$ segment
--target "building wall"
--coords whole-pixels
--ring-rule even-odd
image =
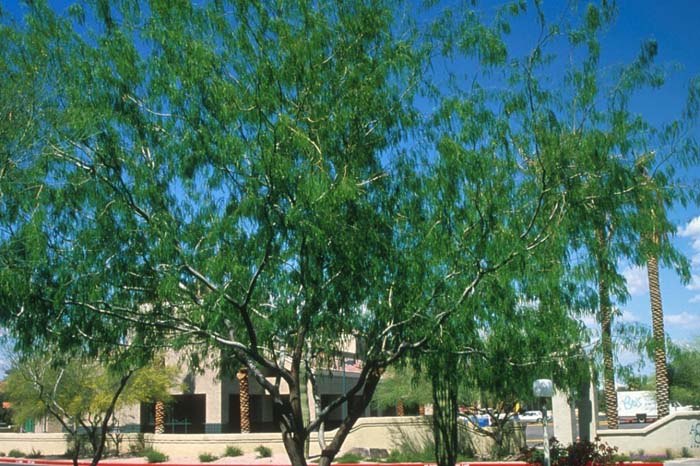
[[[657,421],[642,429],[598,430],[597,434],[602,442],[619,449],[621,453],[631,453],[638,454],[642,449],[645,455],[665,455],[669,449],[674,456],[680,456],[685,453],[695,457],[700,457],[700,411],[674,413]]]
[[[238,404],[239,385],[236,377],[219,377],[214,356],[203,362],[201,367],[195,369],[190,368],[185,358],[175,353],[171,353],[166,356],[165,364],[169,366],[180,367],[181,371],[171,395],[205,395],[205,433],[237,432],[240,428],[239,412],[238,407],[231,404]],[[275,410],[271,398],[253,378],[249,378],[254,430],[275,431]],[[346,370],[329,370],[319,371],[317,375],[317,385],[321,393],[328,400],[345,392],[360,377],[356,366],[348,365]],[[153,408],[143,408],[139,405],[121,406],[114,415],[119,429],[124,432],[146,432],[153,429],[152,424],[148,425],[148,410]],[[61,426],[55,421],[50,419],[37,421],[34,432],[51,432],[58,433],[62,431]],[[340,409],[335,411],[329,419],[329,426],[337,425],[344,411]],[[310,383],[307,388],[309,395],[309,407],[311,416],[315,416],[315,407]],[[279,387],[281,395],[289,396],[289,388],[285,380],[280,380]],[[347,343],[349,351],[355,351],[356,341],[352,339]],[[276,380],[270,376],[269,381],[274,384]]]
[[[206,434],[143,434],[146,445],[163,452],[172,458],[183,457],[196,457],[203,452],[221,456],[227,446],[235,446],[241,449],[244,454],[253,454],[259,445],[265,445],[276,455],[286,455],[280,433],[224,434]],[[343,444],[341,454],[354,448],[394,450],[399,448],[407,442],[419,446],[432,441],[430,417],[386,417],[384,418],[360,418]],[[12,448],[17,448],[25,452],[37,450],[46,455],[62,454],[66,448],[65,437],[60,434],[0,434],[0,451],[5,452]],[[487,437],[473,433],[470,442],[478,454],[486,455],[490,448],[491,440]],[[510,443],[514,452],[526,444],[523,429],[518,429],[512,435]],[[315,456],[321,454],[317,436],[313,434],[310,445],[310,455]],[[138,434],[126,434],[121,451],[127,451],[129,442],[138,442]],[[335,431],[326,432],[326,440],[330,441]]]

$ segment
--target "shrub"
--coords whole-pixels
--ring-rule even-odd
[[[3,452],[0,452],[0,457],[4,457],[7,455]]]
[[[272,452],[270,448],[263,445],[261,445],[257,447],[256,446],[255,450],[260,458],[268,458],[272,456]]]
[[[18,458],[25,457],[25,454],[21,451],[17,449],[12,449],[8,452],[7,456],[13,458]]]
[[[33,447],[29,454],[27,454],[27,458],[34,459],[40,458],[43,456],[41,452],[42,451],[34,450]]]
[[[147,460],[148,463],[160,463],[168,461],[169,457],[165,454],[157,450],[150,448],[144,450],[143,454]]]
[[[216,460],[219,458],[218,457],[210,453],[200,453],[199,458],[200,462],[205,463],[211,462]]]
[[[360,455],[353,453],[345,453],[345,454],[339,457],[335,458],[335,462],[340,463],[350,464],[351,463],[358,463],[362,461],[363,457]]]
[[[225,450],[224,456],[231,457],[243,456],[243,452],[239,447],[233,446],[227,446]]]
[[[551,464],[554,466],[587,466],[594,464],[599,466],[616,464],[623,459],[617,453],[617,447],[611,447],[601,441],[598,437],[593,442],[579,441],[565,447],[553,436],[550,441],[550,452]],[[544,464],[542,451],[533,448],[523,451],[522,459],[531,464]]]

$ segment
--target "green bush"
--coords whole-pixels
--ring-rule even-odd
[[[26,456],[23,452],[17,449],[12,449],[8,452],[7,456],[13,458],[21,458]]]
[[[0,452],[0,457],[4,457],[7,455],[3,452]]]
[[[552,437],[550,441],[550,457],[552,466],[584,466],[592,464],[601,465],[612,465],[630,459],[617,453],[617,447],[611,447],[604,443],[598,437],[592,442],[581,441],[565,446],[559,442],[556,438]],[[542,451],[533,448],[523,451],[524,455],[521,459],[531,464],[539,463],[544,464]]]
[[[148,463],[160,463],[168,461],[169,457],[165,454],[157,450],[150,448],[144,450],[143,454],[146,459]]]
[[[272,452],[270,448],[263,445],[261,445],[257,447],[256,446],[255,450],[260,458],[268,458],[272,456]]]
[[[34,450],[33,447],[29,454],[27,454],[27,458],[34,459],[42,458],[43,456],[41,452],[42,451]]]
[[[435,452],[433,447],[426,447],[423,451],[411,450],[392,450],[389,454],[383,461],[387,463],[405,463],[409,462],[430,463],[435,463]]]
[[[364,458],[360,455],[353,453],[345,453],[345,454],[339,457],[335,458],[335,462],[340,463],[348,464],[353,463],[357,463],[362,462]]]
[[[210,453],[200,453],[199,458],[200,462],[205,463],[211,462],[216,460],[219,458],[218,457]]]
[[[224,456],[229,457],[234,457],[241,456],[243,455],[243,451],[238,447],[234,446],[227,446],[225,450]]]

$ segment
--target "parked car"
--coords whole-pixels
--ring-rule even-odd
[[[491,420],[489,415],[483,414],[458,414],[458,420],[466,424],[471,424],[475,426],[482,427],[487,427],[491,425]]]
[[[683,412],[692,411],[695,409],[694,406],[688,405],[681,405],[679,402],[673,401],[669,404],[670,411],[671,413],[678,412]]]
[[[541,423],[543,418],[541,411],[526,411],[518,416],[518,421],[525,423]]]

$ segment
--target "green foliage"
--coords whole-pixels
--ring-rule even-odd
[[[226,447],[224,454],[224,456],[229,457],[233,457],[242,456],[244,451],[240,448],[235,446],[230,446],[230,445]]]
[[[433,438],[415,439],[412,440],[405,437],[400,444],[398,449],[392,450],[387,457],[381,461],[388,463],[434,463],[436,458],[434,443]],[[458,461],[466,461],[475,459],[472,452],[464,448],[469,442],[461,441],[459,451],[455,454]]]
[[[612,358],[612,301],[626,298],[624,279],[616,268],[623,258],[641,264],[651,252],[686,276],[688,263],[666,240],[655,246],[647,235],[668,236],[676,227],[657,206],[691,201],[696,192],[680,188],[673,166],[696,166],[699,152],[688,131],[698,118],[697,82],[682,117],[658,129],[632,113],[631,98],[643,87],[657,88],[665,77],[654,61],[658,45],[645,42],[636,60],[608,74],[600,67],[601,35],[614,19],[614,7],[605,2],[550,23],[540,2],[506,5],[488,19],[477,9],[428,6],[426,26],[394,1],[324,3],[323,9],[302,1],[152,2],[140,9],[133,1],[89,2],[64,14],[37,0],[17,25],[2,18],[0,74],[1,161],[0,320],[24,349],[56,345],[60,354],[75,352],[117,362],[123,372],[150,360],[162,347],[187,348],[195,366],[212,353],[228,377],[243,363],[284,412],[283,434],[306,439],[324,419],[305,421],[298,392],[287,400],[266,376],[271,374],[296,389],[307,384],[296,369],[313,360],[331,365],[352,337],[361,340],[362,385],[347,388],[363,395],[352,404],[358,411],[367,405],[385,368],[452,335],[448,352],[464,356],[443,370],[463,370],[471,384],[450,391],[451,406],[456,396],[479,398],[504,409],[527,396],[535,367],[540,378],[556,373],[559,387],[576,387],[584,373],[587,335],[579,318],[602,303],[603,349]],[[508,40],[512,19],[532,19],[527,52],[517,56]],[[278,364],[282,351],[292,366]]]
[[[668,367],[671,399],[685,405],[700,406],[700,343],[696,342],[693,346],[683,348],[679,347],[673,348],[671,352],[671,360]]]
[[[269,447],[262,445],[257,446],[254,450],[258,455],[259,458],[268,458],[272,456],[272,451]]]
[[[75,358],[65,362],[55,355],[36,355],[17,361],[7,375],[6,386],[8,397],[12,401],[18,422],[23,422],[27,419],[38,418],[46,413],[47,408],[61,413],[62,419],[68,424],[75,422],[83,422],[88,425],[95,425],[110,407],[115,393],[119,390],[121,377],[109,368],[93,361]],[[171,368],[148,366],[135,371],[126,384],[116,406],[132,404],[136,402],[167,398],[175,380],[175,370]]]
[[[108,367],[93,360],[75,356],[66,361],[57,353],[37,354],[22,357],[14,362],[6,381],[6,388],[19,422],[29,419],[41,418],[47,414],[59,422],[67,433],[69,446],[66,454],[74,460],[81,456],[91,455],[100,458],[107,438],[106,431],[114,425],[113,411],[121,406],[154,399],[167,399],[169,389],[173,386],[176,372],[171,368],[150,366],[130,370],[120,374],[121,366]]]
[[[33,447],[29,454],[28,452],[26,457],[31,459],[35,459],[42,458],[43,456],[40,450],[34,450]]]
[[[168,461],[169,457],[164,453],[152,448],[147,448],[143,451],[143,455],[148,463],[162,463]]]
[[[11,449],[7,454],[8,457],[13,458],[21,458],[27,456],[23,452],[17,449]]]
[[[206,463],[214,461],[218,459],[218,457],[210,453],[201,453],[199,456],[199,461],[203,463]]]
[[[392,450],[385,460],[388,463],[397,463],[418,462],[429,463],[434,461],[436,456],[434,446],[432,445],[426,445],[424,448],[417,450],[413,448],[404,448],[397,450]]]
[[[401,399],[405,405],[420,404],[425,404],[431,402],[432,398],[429,380],[425,377],[424,372],[415,370],[410,362],[404,366],[390,369],[382,376],[381,381],[376,390],[373,400],[380,407],[384,408],[396,405],[397,400]]]
[[[597,465],[604,466],[617,464],[625,459],[617,454],[617,447],[611,447],[601,441],[597,438],[592,442],[576,442],[567,446],[562,445],[554,436],[550,441],[550,456],[551,464],[555,466],[584,466]],[[522,459],[531,464],[544,464],[543,452],[535,448],[523,450]]]
[[[342,455],[335,458],[335,463],[348,464],[353,464],[362,462],[365,459],[361,455],[353,453],[346,453]]]

